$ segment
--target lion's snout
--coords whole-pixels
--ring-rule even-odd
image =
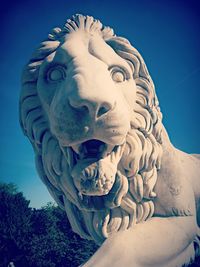
[[[69,96],[69,104],[71,108],[78,112],[82,112],[91,118],[95,121],[97,120],[104,115],[105,115],[112,110],[113,110],[116,104],[114,101],[104,100],[106,101],[95,99],[88,99],[84,97],[82,99],[81,97],[71,98]]]

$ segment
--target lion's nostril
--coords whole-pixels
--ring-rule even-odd
[[[69,100],[69,104],[72,108],[78,110],[76,111],[85,112],[83,113],[87,112],[93,117],[94,115],[97,119],[98,118],[104,115],[113,109],[114,105],[111,104],[113,103],[105,102],[101,103],[97,101],[90,100],[77,98],[78,99],[74,99],[72,98],[70,99]]]
[[[108,112],[108,109],[106,107],[102,107],[98,110],[97,115],[97,117],[99,117]]]
[[[97,118],[98,118],[105,114],[111,110],[113,108],[111,104],[107,103],[103,103],[97,110],[96,114]]]
[[[75,110],[76,110],[82,113],[86,113],[89,112],[89,108],[87,103],[84,102],[86,101],[82,101],[78,99],[77,100],[71,99],[69,99],[69,106]]]

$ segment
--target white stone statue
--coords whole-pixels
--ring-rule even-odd
[[[101,246],[88,262],[82,266],[88,267],[148,267],[175,267],[189,264],[199,252],[199,229],[200,219],[199,215],[200,177],[200,155],[189,155],[173,147],[162,123],[162,117],[152,81],[140,53],[124,38],[116,36],[111,28],[104,26],[92,17],[77,14],[67,21],[63,28],[54,28],[46,41],[42,42],[25,67],[22,77],[22,89],[20,99],[20,117],[21,125],[33,146],[38,173],[53,197],[61,208],[65,209],[73,230],[84,238],[93,240]]]

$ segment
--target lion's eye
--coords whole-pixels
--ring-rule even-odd
[[[127,75],[125,71],[123,69],[116,67],[115,67],[111,69],[111,76],[114,82],[115,81],[116,83],[120,83],[126,80],[127,79]]]
[[[51,82],[57,82],[65,79],[66,77],[66,71],[64,67],[62,66],[55,66],[57,67],[53,67],[48,70],[47,75],[47,80]]]

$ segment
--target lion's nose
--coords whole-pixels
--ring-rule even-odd
[[[95,101],[79,99],[75,99],[71,98],[69,101],[70,106],[78,111],[83,112],[88,112],[90,115],[91,116],[96,118],[97,119],[106,114],[114,108],[114,103],[112,103],[104,101],[100,102],[101,101]]]

